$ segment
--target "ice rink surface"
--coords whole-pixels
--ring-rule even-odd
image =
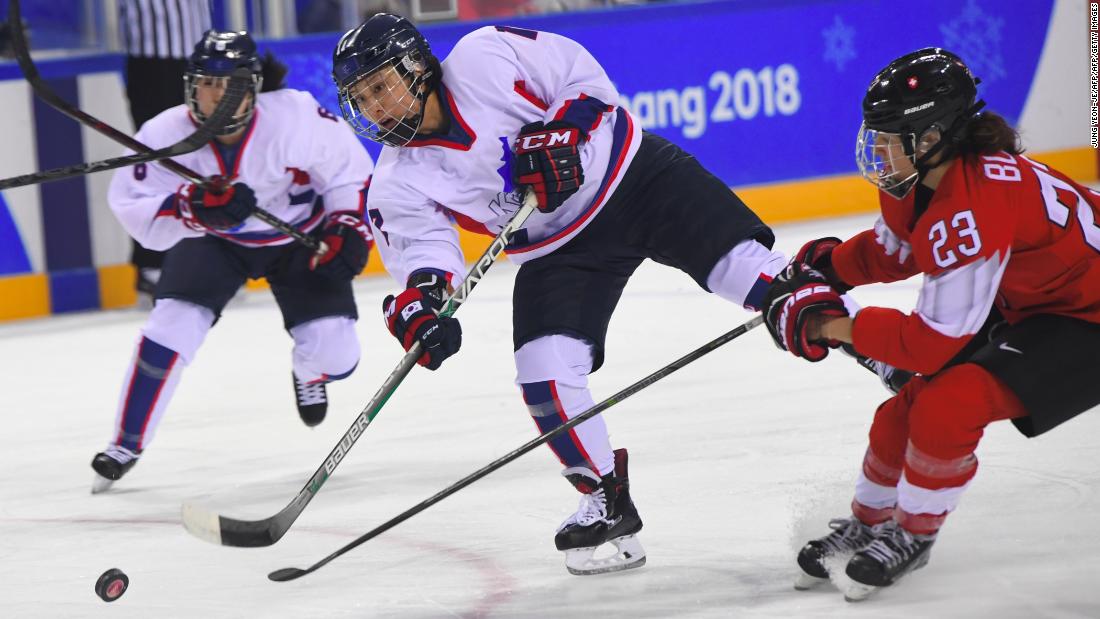
[[[319,570],[290,584],[267,581],[269,570],[305,566],[533,437],[535,429],[513,382],[510,293],[515,268],[504,262],[493,269],[460,312],[466,338],[462,352],[435,374],[416,367],[288,534],[269,549],[215,547],[188,535],[179,523],[180,502],[194,499],[235,517],[260,518],[275,513],[295,495],[398,361],[400,349],[385,331],[377,308],[393,283],[379,279],[357,283],[363,360],[352,378],[329,386],[329,419],[315,430],[304,427],[294,409],[290,375],[290,341],[268,292],[242,295],[228,308],[183,379],[157,436],[136,468],[107,495],[90,496],[90,459],[110,438],[119,387],[145,314],[137,310],[89,313],[0,326],[0,376],[4,377],[0,520],[0,617],[544,617],[875,617],[1100,617],[1100,417],[1095,410],[1038,439],[1026,440],[1008,422],[991,425],[979,449],[980,472],[940,535],[929,566],[859,605],[846,603],[834,587],[799,593],[792,589],[797,547],[826,532],[829,517],[845,515],[875,406],[887,396],[875,378],[839,353],[814,366],[779,352],[760,327],[605,412],[615,446],[630,449],[632,493],[646,526],[639,536],[649,554],[646,567],[615,575],[569,576],[551,538],[558,523],[575,509],[579,495],[558,475],[559,464],[546,447],[541,448]],[[686,274],[647,263],[629,284],[611,326],[606,364],[590,381],[598,401],[750,318],[750,314],[698,289]],[[779,248],[789,252],[810,238],[830,234],[846,237],[871,224],[872,217],[778,227]],[[919,281],[857,291],[860,302],[912,308]],[[97,576],[113,566],[130,575],[130,589],[119,601],[105,605],[92,590]]]

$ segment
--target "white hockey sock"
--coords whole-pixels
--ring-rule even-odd
[[[295,376],[303,382],[327,382],[344,378],[350,375],[357,365],[360,357],[360,347],[355,328],[356,320],[341,315],[316,319],[296,326],[289,330],[295,342],[292,359],[292,365]]]

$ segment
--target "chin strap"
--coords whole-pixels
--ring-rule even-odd
[[[953,147],[957,137],[962,138],[959,134],[978,114],[986,105],[985,100],[979,100],[968,109],[958,122],[942,132],[941,139],[924,154],[914,161],[914,165],[918,173],[916,183],[920,183],[934,166],[927,163],[942,150],[946,158],[951,156],[951,150],[947,149]]]

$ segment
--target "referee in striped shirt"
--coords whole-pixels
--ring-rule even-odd
[[[135,129],[161,112],[184,102],[183,81],[187,58],[205,31],[212,27],[210,0],[118,0],[119,14],[119,28],[124,49],[127,55],[125,67],[126,92]],[[138,292],[152,296],[163,259],[163,253],[146,249],[135,241],[132,245],[131,261],[138,270],[136,286]]]

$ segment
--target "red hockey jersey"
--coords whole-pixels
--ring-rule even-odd
[[[922,273],[924,277],[916,309],[909,315],[890,308],[868,307],[858,313],[853,324],[853,343],[858,352],[901,368],[926,373],[938,371],[980,329],[994,303],[1011,324],[1035,314],[1059,314],[1100,323],[1100,194],[1080,185],[1054,169],[1026,157],[1004,153],[958,159],[946,173],[923,214],[914,212],[914,191],[902,201],[880,192],[881,216],[874,227],[837,246],[831,257],[837,276],[850,285],[897,281]]]

